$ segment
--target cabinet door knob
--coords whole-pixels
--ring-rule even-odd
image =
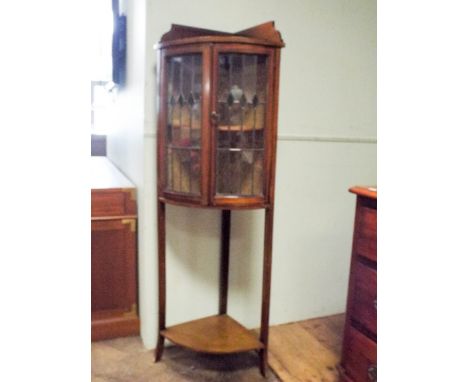
[[[377,381],[377,366],[375,365],[370,365],[368,369],[368,375],[369,381]]]
[[[211,114],[211,120],[212,124],[216,125],[218,124],[220,119],[220,115],[215,111],[212,111]]]

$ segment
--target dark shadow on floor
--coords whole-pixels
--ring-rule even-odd
[[[259,359],[256,352],[251,352],[228,355],[213,355],[195,352],[178,346],[167,346],[160,362],[154,364],[153,351],[144,349],[138,337],[95,342],[92,346],[92,377],[93,382],[186,382],[280,382],[270,369],[265,379],[261,376],[258,365]]]

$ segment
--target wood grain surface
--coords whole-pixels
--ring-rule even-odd
[[[216,315],[188,322],[170,327],[162,331],[162,335],[173,343],[186,347],[192,350],[213,354],[227,354],[259,349],[263,348],[262,344],[253,334],[232,318],[226,315]]]
[[[337,382],[339,378],[338,366],[340,359],[342,336],[344,324],[344,314],[339,315],[270,327],[270,338],[269,365],[282,382]]]

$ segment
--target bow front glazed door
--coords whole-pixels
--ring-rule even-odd
[[[268,194],[268,159],[272,148],[268,144],[271,140],[271,120],[267,117],[271,115],[272,71],[272,50],[264,47],[249,47],[225,44],[216,46],[213,53],[214,71],[213,111],[212,126],[214,138],[212,148],[214,175],[211,194],[214,205],[245,204],[263,204]]]
[[[209,102],[209,90],[206,85],[210,82],[209,68],[211,59],[209,47],[197,47],[172,48],[162,51],[161,86],[158,140],[159,140],[159,175],[160,193],[167,198],[195,204],[207,204],[207,184],[202,181],[208,177],[209,140],[207,133]]]
[[[266,47],[240,44],[198,44],[193,46],[173,47],[163,50],[162,55],[159,143],[159,191],[165,200],[183,204],[218,207],[258,208],[268,204],[273,152],[276,133],[272,127],[274,62],[274,49]]]

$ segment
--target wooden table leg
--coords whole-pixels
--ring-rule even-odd
[[[159,300],[158,307],[159,305],[158,322],[158,336],[157,345],[155,351],[155,362],[158,362],[162,356],[164,348],[164,338],[161,334],[161,331],[165,329],[166,323],[165,324],[166,308],[166,254],[165,205],[162,201],[158,201],[157,217],[158,221],[158,276]]]
[[[264,344],[264,349],[261,349],[259,353],[260,359],[260,371],[263,376],[265,376],[268,364],[268,346],[269,324],[270,297],[271,285],[272,253],[273,227],[273,207],[266,207],[265,212],[264,247],[263,274],[262,305],[261,317],[260,340]]]
[[[222,315],[227,313],[228,283],[229,277],[229,268],[230,246],[230,237],[231,215],[231,210],[222,210],[221,235],[221,247],[220,270],[220,275],[219,279],[220,284],[219,299],[219,314]]]

